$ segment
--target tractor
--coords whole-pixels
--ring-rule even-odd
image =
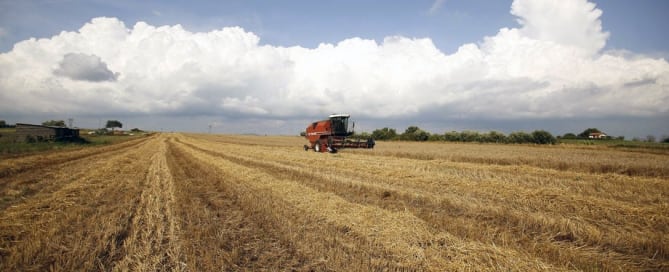
[[[350,139],[348,138],[354,134],[355,123],[352,123],[351,129],[349,131],[349,119],[350,115],[346,114],[331,114],[327,120],[318,121],[313,123],[306,127],[306,131],[305,136],[309,142],[309,145],[304,145],[304,150],[307,151],[311,149],[317,152],[327,152],[334,153],[341,148],[373,148],[376,142],[371,138],[366,140],[358,139]]]

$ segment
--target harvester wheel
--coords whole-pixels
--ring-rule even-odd
[[[317,140],[314,146],[314,151],[316,152],[320,152],[321,149],[321,145],[320,140]]]
[[[303,147],[305,151],[308,151],[309,147],[306,145],[303,146]]]

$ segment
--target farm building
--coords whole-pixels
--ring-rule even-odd
[[[17,141],[26,141],[24,142],[37,141],[68,140],[72,139],[79,138],[79,129],[73,129],[65,127],[59,127],[38,125],[17,123],[15,136]]]
[[[589,134],[589,138],[594,139],[602,139],[607,138],[607,135],[605,133],[601,132],[593,132]]]

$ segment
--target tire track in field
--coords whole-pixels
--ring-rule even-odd
[[[545,256],[547,251],[553,252],[550,258],[558,264],[574,262],[587,267],[592,266],[593,255],[606,267],[624,267],[630,257],[636,255],[636,262],[643,263],[643,266],[656,268],[663,263],[664,253],[663,246],[667,243],[661,235],[647,237],[639,236],[633,232],[620,232],[606,225],[618,226],[626,223],[613,203],[608,207],[593,210],[603,214],[572,215],[562,216],[552,214],[550,208],[536,210],[532,202],[524,203],[517,199],[505,200],[509,203],[486,203],[478,199],[493,200],[499,195],[514,195],[519,193],[500,186],[491,186],[484,183],[480,184],[480,193],[472,195],[449,192],[436,194],[413,184],[406,186],[401,182],[391,182],[387,179],[380,183],[367,182],[375,177],[358,172],[339,169],[335,173],[318,165],[302,164],[294,161],[282,162],[268,155],[251,157],[249,153],[240,155],[229,151],[224,154],[218,152],[217,154],[246,165],[251,165],[278,177],[293,178],[308,186],[323,191],[333,192],[354,202],[374,205],[393,210],[403,210],[409,207],[419,217],[439,228],[443,228],[464,238],[480,237],[482,233],[489,233],[495,244],[513,244],[515,240],[520,243],[516,248],[523,251],[527,248],[538,248]],[[553,205],[558,206],[582,207],[589,210],[589,202],[572,198],[575,203],[563,202],[555,195],[549,198]],[[658,215],[657,219],[647,223],[660,226],[656,229],[660,234],[666,226],[661,223],[667,219]],[[632,217],[637,216],[638,209],[630,208],[626,216]],[[530,191],[529,196],[543,194],[546,190]],[[657,257],[656,261],[647,259],[652,256]],[[640,252],[638,248],[645,248],[647,252]],[[584,221],[578,217],[589,218]],[[616,220],[607,221],[617,216]],[[469,203],[466,199],[475,200]],[[492,191],[493,195],[485,194]],[[482,242],[486,239],[476,239]],[[512,209],[499,207],[513,207]],[[388,182],[394,185],[383,184]]]
[[[493,208],[484,208],[472,206],[466,203],[447,201],[442,196],[438,199],[428,196],[418,196],[405,188],[398,189],[380,185],[369,184],[363,181],[349,181],[333,175],[323,173],[318,166],[296,164],[292,161],[288,162],[275,161],[269,156],[264,156],[263,160],[245,152],[243,156],[237,155],[229,148],[224,152],[207,150],[190,144],[185,144],[195,149],[263,171],[278,178],[290,178],[308,186],[324,192],[332,192],[352,202],[368,205],[373,205],[392,210],[401,210],[409,208],[415,215],[434,226],[457,234],[463,237],[475,237],[482,232],[491,233],[492,239],[496,244],[511,246],[521,251],[527,251],[527,248],[534,248],[548,260],[559,266],[569,262],[581,267],[593,267],[593,260],[598,260],[600,269],[633,268],[628,266],[629,257],[600,249],[596,243],[589,247],[569,241],[554,240],[555,234],[546,233],[540,217],[535,224],[527,224],[527,214]],[[634,261],[649,269],[661,267],[663,262],[649,261],[641,256]],[[557,228],[554,233],[560,234],[561,229]],[[471,213],[472,209],[478,210],[475,215]],[[504,226],[509,223],[512,227]]]
[[[322,192],[331,192],[353,203],[375,206],[393,211],[400,211],[408,209],[415,215],[429,223],[434,227],[457,235],[464,238],[471,238],[472,234],[483,232],[498,233],[502,231],[496,227],[497,221],[500,216],[497,210],[488,210],[459,201],[441,201],[417,192],[416,194],[403,188],[398,189],[391,186],[385,186],[381,184],[372,184],[362,181],[348,181],[332,175],[324,174],[318,166],[313,170],[311,166],[301,165],[296,165],[292,162],[281,163],[276,161],[258,160],[254,158],[249,159],[235,155],[227,150],[223,152],[207,150],[191,144],[184,143],[192,148],[253,168],[279,178],[291,179]],[[564,246],[552,245],[554,251],[565,251]],[[497,238],[496,242],[502,245],[506,245],[509,243]],[[477,208],[478,214],[473,216],[469,211]],[[480,224],[486,221],[493,221],[488,224]],[[454,219],[458,221],[457,224],[453,224]],[[515,247],[522,251],[522,247]],[[478,240],[482,242],[488,241]]]
[[[423,271],[427,268],[414,262],[412,266],[401,266],[400,261],[391,257],[389,250],[384,250],[380,242],[376,242],[359,232],[351,229],[354,223],[335,222],[336,218],[325,218],[313,214],[303,207],[299,207],[282,197],[282,193],[273,190],[283,190],[286,186],[277,186],[270,184],[258,187],[253,180],[259,180],[246,168],[216,157],[202,156],[205,152],[179,142],[177,149],[199,165],[208,166],[215,175],[222,177],[222,187],[227,187],[237,196],[243,207],[259,214],[265,223],[271,227],[269,231],[296,249],[297,254],[313,257],[307,263],[319,271],[346,271],[399,270],[403,268],[407,271]],[[311,201],[312,205],[322,204],[322,199],[317,203]],[[295,192],[295,194],[308,194],[308,192]]]
[[[167,151],[166,140],[162,137],[156,152],[149,158],[150,164],[143,188],[129,225],[128,236],[123,242],[125,253],[124,258],[114,265],[114,270],[127,271],[157,271],[178,270],[182,267],[179,260],[180,256],[177,233],[178,227],[173,211],[174,201],[174,182],[167,164]]]
[[[400,269],[437,270],[479,270],[485,267],[498,269],[543,270],[557,270],[526,256],[519,256],[517,252],[460,240],[447,234],[435,234],[421,221],[405,212],[384,210],[375,206],[348,200],[345,196],[337,194],[334,198],[330,192],[321,193],[302,186],[300,176],[284,170],[287,176],[278,175],[270,170],[265,170],[263,165],[253,165],[254,160],[242,161],[232,156],[227,156],[180,141],[191,152],[199,153],[199,160],[217,165],[219,170],[229,172],[241,180],[237,182],[252,187],[247,190],[264,193],[266,201],[287,201],[287,207],[273,211],[293,221],[307,220],[304,224],[308,224],[309,220],[325,221],[324,228],[315,234],[310,230],[302,235],[316,237],[336,237],[337,244],[329,244],[332,256],[349,255],[340,251],[344,248],[355,249],[355,258],[336,265],[342,271],[354,267],[361,269]],[[324,246],[321,241],[309,241],[314,243],[311,249],[316,252],[322,251]],[[370,255],[379,257],[376,262],[367,262],[363,261]],[[328,213],[335,213],[334,217],[317,218]],[[289,210],[301,211],[298,216]],[[378,238],[378,230],[385,234]],[[403,263],[410,266],[394,266]],[[406,233],[401,232],[410,229],[414,230]],[[399,259],[390,256],[404,256]],[[289,228],[283,232],[292,232]],[[310,206],[320,207],[315,210]],[[350,266],[352,262],[358,266]],[[360,214],[366,214],[361,219]],[[349,244],[356,245],[349,248]],[[314,219],[308,218],[315,215]],[[342,235],[341,230],[346,230]]]
[[[140,198],[150,164],[149,158],[153,154],[158,140],[154,137],[134,145],[127,145],[117,150],[83,159],[39,169],[24,174],[30,178],[37,178],[41,175],[48,176],[49,180],[39,181],[43,184],[51,183],[55,184],[35,193],[0,212],[0,270],[6,271],[47,270],[67,271],[80,270],[110,271],[116,262],[124,258],[127,251],[126,241],[130,233],[132,223],[137,214],[136,207],[140,202]]]
[[[175,204],[174,212],[179,218],[181,251],[181,268],[191,271],[214,271],[219,270],[232,271],[249,270],[247,271],[310,270],[314,265],[314,261],[298,253],[291,243],[276,234],[276,227],[269,215],[257,209],[257,205],[242,198],[229,184],[230,180],[224,180],[211,166],[201,163],[170,142],[167,153],[169,169],[174,174]]]

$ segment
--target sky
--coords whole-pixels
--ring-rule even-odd
[[[512,132],[543,129],[557,135],[596,127],[611,135],[631,137],[669,136],[669,37],[665,30],[669,25],[669,1],[659,0],[630,1],[542,0],[488,1],[478,0],[394,1],[82,1],[74,0],[14,1],[0,0],[0,119],[10,122],[37,123],[52,119],[73,119],[76,127],[97,128],[110,119],[119,119],[127,129],[136,127],[149,130],[206,132],[209,128],[218,133],[297,134],[312,121],[326,118],[330,113],[350,113],[359,132],[387,126],[401,131],[413,124],[433,133],[467,130]]]

